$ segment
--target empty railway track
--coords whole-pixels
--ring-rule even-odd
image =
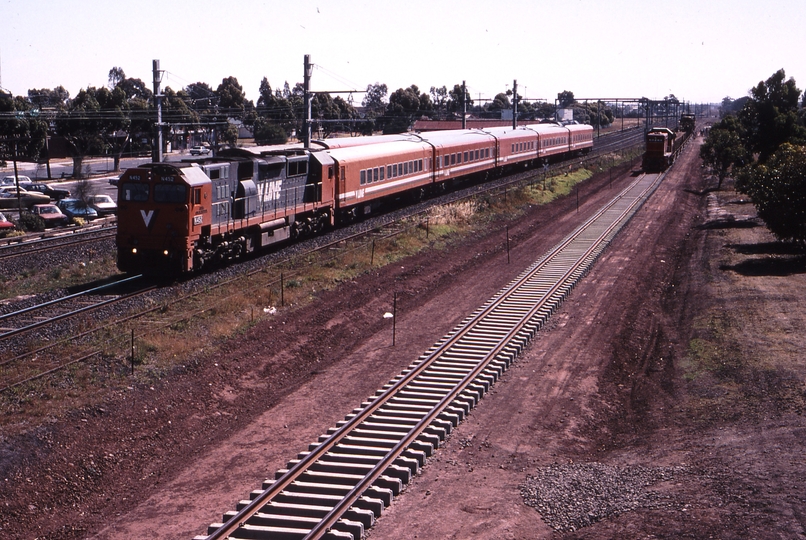
[[[222,523],[212,523],[205,534],[195,540],[238,539],[359,538],[426,462],[429,457],[494,384],[592,266],[612,239],[654,190],[663,176],[642,175],[566,238],[517,277],[379,391],[311,445],[274,477],[223,516]]]

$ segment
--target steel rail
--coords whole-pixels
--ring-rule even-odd
[[[230,519],[206,538],[210,540],[226,538],[239,529],[271,499],[286,489],[299,475],[341,443],[345,436],[365,421],[446,355],[467,336],[474,332],[478,323],[483,322],[518,294],[519,289],[556,259],[563,259],[566,248],[591,228],[603,214],[617,204],[625,194],[640,182],[640,178],[595,214],[544,257],[506,287],[439,345],[421,358],[416,366],[374,398],[371,403],[356,414],[310,452]],[[642,203],[644,195],[658,183],[654,182],[633,199],[605,229],[585,241],[588,247],[580,253],[572,255],[574,261],[569,264],[567,255],[562,263],[566,270],[559,276],[555,275],[551,286],[543,293],[540,301],[534,303],[521,315],[516,323],[509,321],[510,328],[459,382],[374,466],[309,532],[304,538],[321,538],[386,470],[390,464],[399,459],[415,440],[463,393],[489,368],[491,363],[503,353],[530,322],[568,285],[568,281],[593,254],[601,252],[607,237],[623,224],[625,216]]]
[[[47,302],[26,308],[0,316],[0,321],[23,315],[35,311],[50,307],[106,289],[143,278],[142,274],[125,278],[121,280],[84,291],[52,300]],[[29,325],[2,333],[0,333],[0,341],[14,336],[52,323],[78,314],[96,309],[105,305],[119,301],[129,295],[124,295],[111,299],[109,299],[40,321],[33,323]]]

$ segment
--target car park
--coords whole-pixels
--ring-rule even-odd
[[[32,207],[32,213],[40,217],[45,223],[46,228],[50,228],[69,224],[70,218],[63,213],[55,204],[37,204]]]
[[[62,199],[56,203],[59,209],[66,215],[71,218],[81,218],[87,220],[95,219],[99,216],[96,210],[78,199]]]
[[[3,177],[0,181],[0,186],[12,186],[16,185],[15,176],[13,175],[8,175]],[[22,175],[17,175],[16,177],[19,181],[20,184],[25,183],[32,183],[30,177]]]
[[[20,187],[28,191],[33,191],[41,193],[50,197],[51,199],[58,200],[65,198],[69,198],[71,194],[69,190],[62,188],[55,188],[49,184],[45,183],[32,183],[28,182],[22,183],[21,181]]]
[[[7,218],[4,214],[0,212],[0,237],[5,236],[8,232],[12,231],[16,228],[13,222],[7,219]]]
[[[89,206],[95,209],[99,216],[103,217],[103,216],[115,214],[117,211],[117,205],[109,195],[100,194],[91,196],[88,202]]]
[[[210,153],[210,149],[208,147],[202,146],[194,146],[190,148],[190,154],[193,155],[206,155]]]
[[[36,204],[46,204],[50,203],[50,197],[41,193],[28,191],[20,188],[19,190],[13,186],[0,186],[0,209],[13,209],[18,208],[21,203],[24,208],[30,208]]]

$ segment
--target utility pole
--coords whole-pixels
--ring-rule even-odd
[[[463,107],[462,114],[462,130],[467,128],[466,116],[467,118],[467,109],[466,88],[466,84],[464,79],[462,85],[462,103]]]
[[[156,103],[157,115],[155,142],[157,147],[152,149],[152,161],[157,163],[162,162],[163,158],[162,109],[162,95],[160,87],[163,71],[160,70],[160,61],[156,58],[153,62],[153,79],[154,95]]]
[[[513,80],[513,123],[512,125],[513,129],[517,129],[517,117],[518,113],[517,106],[518,101],[517,86],[517,80]]]
[[[310,147],[311,137],[311,127],[312,123],[311,116],[311,103],[310,82],[313,66],[310,62],[310,55],[305,54],[304,57],[304,80],[303,84],[304,94],[304,103],[306,114],[305,126],[303,135],[304,139],[304,148],[308,149]]]

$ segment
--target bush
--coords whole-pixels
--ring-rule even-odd
[[[36,232],[40,232],[45,230],[45,222],[40,216],[27,212],[23,212],[18,221],[18,225],[23,231]]]
[[[766,163],[742,172],[741,179],[742,190],[751,197],[760,217],[778,239],[806,243],[806,179],[806,147],[785,143],[774,153]]]

